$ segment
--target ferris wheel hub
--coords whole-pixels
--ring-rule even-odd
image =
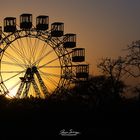
[[[38,73],[37,67],[35,66],[31,67],[28,67],[25,74],[26,74],[30,77],[33,77],[34,73]]]
[[[36,73],[38,71],[36,66],[33,66],[32,69],[33,72]]]

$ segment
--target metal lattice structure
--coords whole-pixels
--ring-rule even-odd
[[[60,22],[55,22],[51,24],[51,29],[49,29],[49,16],[41,15],[36,18],[36,26],[33,25],[33,19],[32,14],[26,14],[28,13],[20,15],[20,22],[18,25],[15,17],[6,17],[4,20],[4,28],[0,27],[0,92],[5,95],[11,97],[23,98],[29,96],[39,97],[44,98],[48,97],[50,94],[62,92],[62,89],[69,89],[70,85],[79,81],[83,81],[87,80],[88,76],[88,64],[81,64],[85,59],[85,48],[76,48],[76,34],[69,33],[64,35],[64,23]]]

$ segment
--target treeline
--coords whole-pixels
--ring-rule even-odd
[[[81,135],[92,136],[99,135],[106,136],[114,135],[127,134],[133,134],[132,131],[137,132],[136,126],[137,128],[140,123],[139,119],[140,115],[140,101],[137,99],[125,99],[120,96],[124,88],[125,88],[123,82],[118,82],[114,85],[109,77],[101,76],[94,77],[94,76],[89,79],[88,83],[81,84],[74,88],[66,91],[62,94],[53,95],[46,99],[37,98],[9,99],[2,95],[0,97],[0,116],[1,132],[7,132],[11,135],[30,136],[36,137],[37,136],[41,137],[54,136],[59,136],[60,131],[63,129],[67,130],[72,129],[81,133]]]

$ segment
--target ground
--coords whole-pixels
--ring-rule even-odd
[[[3,134],[5,133],[10,136],[28,136],[32,137],[37,136],[41,137],[54,136],[61,136],[61,131],[64,130],[69,133],[70,129],[76,132],[79,132],[78,136],[85,136],[102,137],[100,136],[114,137],[124,135],[125,136],[133,135],[135,136],[139,134],[139,130],[138,128],[140,124],[140,113],[139,102],[128,102],[110,103],[97,107],[91,107],[87,104],[81,103],[78,101],[68,100],[70,101],[53,101],[39,100],[33,99],[35,100],[24,99],[26,100],[18,101],[18,100],[10,102],[4,99],[5,104],[1,103],[0,116],[0,121],[1,119],[0,125],[1,133]]]

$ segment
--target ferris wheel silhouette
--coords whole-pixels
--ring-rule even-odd
[[[64,23],[60,22],[56,22],[52,23],[49,30],[49,16],[41,15],[36,17],[36,25],[33,25],[33,18],[32,14],[26,13],[20,15],[20,22],[18,25],[15,17],[8,17],[4,18],[4,28],[0,27],[0,88],[1,94],[11,97],[23,98],[32,96],[37,97],[45,98],[54,93],[62,92],[62,89],[67,89],[73,84],[77,83],[81,81],[86,81],[88,78],[89,69],[89,65],[84,63],[85,59],[85,48],[76,48],[76,34],[70,33],[64,34]]]

